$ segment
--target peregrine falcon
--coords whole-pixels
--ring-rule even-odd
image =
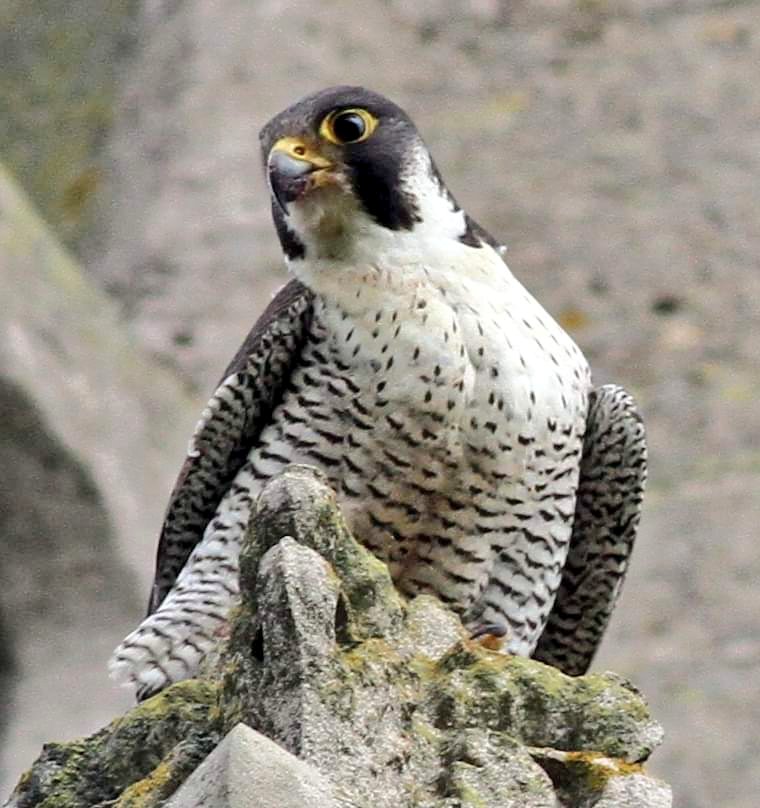
[[[432,593],[459,613],[474,634],[505,628],[507,652],[537,657],[574,675],[586,671],[603,633],[623,580],[639,519],[646,468],[645,432],[632,398],[618,386],[592,387],[587,362],[573,341],[507,269],[500,245],[456,204],[410,117],[394,103],[364,88],[341,86],[309,95],[270,120],[260,136],[274,222],[289,270],[295,276],[271,302],[232,361],[202,415],[170,500],[160,538],[148,617],[116,649],[111,664],[115,677],[136,687],[140,699],[194,673],[223,628],[238,597],[238,552],[256,497],[265,482],[292,462],[316,465],[329,477],[353,534],[387,564],[397,587],[408,596]]]

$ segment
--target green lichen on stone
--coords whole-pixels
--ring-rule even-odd
[[[644,776],[644,770],[641,765],[629,763],[597,753],[589,752],[565,752],[552,749],[533,749],[530,754],[548,774],[558,795],[565,805],[590,805],[602,797],[611,779],[636,775]]]
[[[456,645],[438,664],[439,679],[430,703],[438,724],[459,727],[488,726],[508,733],[529,746],[545,746],[563,750],[591,751],[628,760],[644,760],[661,738],[659,729],[650,718],[645,703],[617,676],[605,674],[593,674],[582,677],[569,677],[554,668],[524,658],[493,653],[470,641]]]
[[[171,765],[168,761],[162,761],[148,776],[128,787],[115,804],[115,808],[147,808],[159,804],[167,798],[180,785],[182,781],[175,782]]]
[[[324,475],[316,474],[309,466],[289,466],[288,474],[277,479],[273,484],[272,507],[275,513],[269,516],[269,500],[264,500],[249,528],[249,537],[241,552],[240,575],[246,591],[255,599],[255,581],[261,559],[268,549],[285,536],[292,536],[300,543],[314,550],[331,564],[340,581],[347,621],[346,628],[350,638],[356,641],[370,637],[387,637],[398,631],[402,617],[401,598],[394,586],[387,567],[352,536],[338,507],[334,493],[323,483]],[[255,612],[256,604],[252,600],[250,609]]]
[[[33,769],[22,778],[16,793],[18,807],[35,806],[42,808],[81,808],[117,798],[127,787],[144,778],[156,769],[179,743],[187,744],[195,738],[212,741],[219,738],[210,720],[210,710],[216,699],[216,686],[196,679],[175,685],[137,706],[89,738],[68,743],[46,745]]]
[[[154,770],[148,776],[128,787],[113,808],[159,808],[174,792],[213,750],[221,738],[221,734],[202,725],[194,731],[184,740],[179,742]]]
[[[376,636],[385,636],[398,629],[402,615],[402,600],[392,581],[387,566],[352,537],[339,511],[330,503],[325,503],[320,510],[319,523],[320,529],[335,536],[333,555],[330,560],[340,580],[354,636],[358,639]]]

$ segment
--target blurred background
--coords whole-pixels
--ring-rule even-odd
[[[474,217],[507,244],[510,268],[572,334],[593,365],[597,382],[622,382],[638,397],[648,427],[651,469],[645,516],[625,591],[595,668],[616,670],[642,688],[668,735],[650,768],[673,785],[676,804],[685,808],[757,806],[760,734],[759,668],[760,382],[760,2],[756,0],[391,0],[327,0],[323,3],[231,0],[1,0],[0,5],[0,774],[2,796],[47,742],[92,732],[130,705],[130,697],[109,682],[105,665],[110,651],[143,615],[163,508],[196,419],[224,367],[276,287],[285,281],[259,166],[257,130],[269,117],[310,91],[335,83],[363,83],[392,97],[415,118],[455,196]]]

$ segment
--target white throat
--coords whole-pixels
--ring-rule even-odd
[[[449,241],[457,242],[465,233],[467,228],[466,215],[455,204],[435,175],[428,152],[420,143],[411,151],[400,178],[400,193],[413,201],[416,217],[411,229],[394,230],[379,224],[364,210],[348,188],[333,186],[316,190],[301,201],[291,204],[286,219],[287,225],[305,246],[307,262],[320,261],[333,261],[357,263],[373,263],[379,255],[404,253],[408,258],[425,253],[432,241],[440,245]],[[298,276],[299,259],[290,264]]]

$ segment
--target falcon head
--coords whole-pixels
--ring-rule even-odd
[[[356,257],[359,248],[397,248],[412,236],[418,244],[421,238],[453,239],[472,247],[497,244],[463,212],[445,186],[426,147],[413,122],[400,107],[378,94],[361,87],[339,86],[307,96],[272,119],[260,132],[262,154],[271,194],[274,221],[287,260],[296,261],[307,257],[335,259]]]

